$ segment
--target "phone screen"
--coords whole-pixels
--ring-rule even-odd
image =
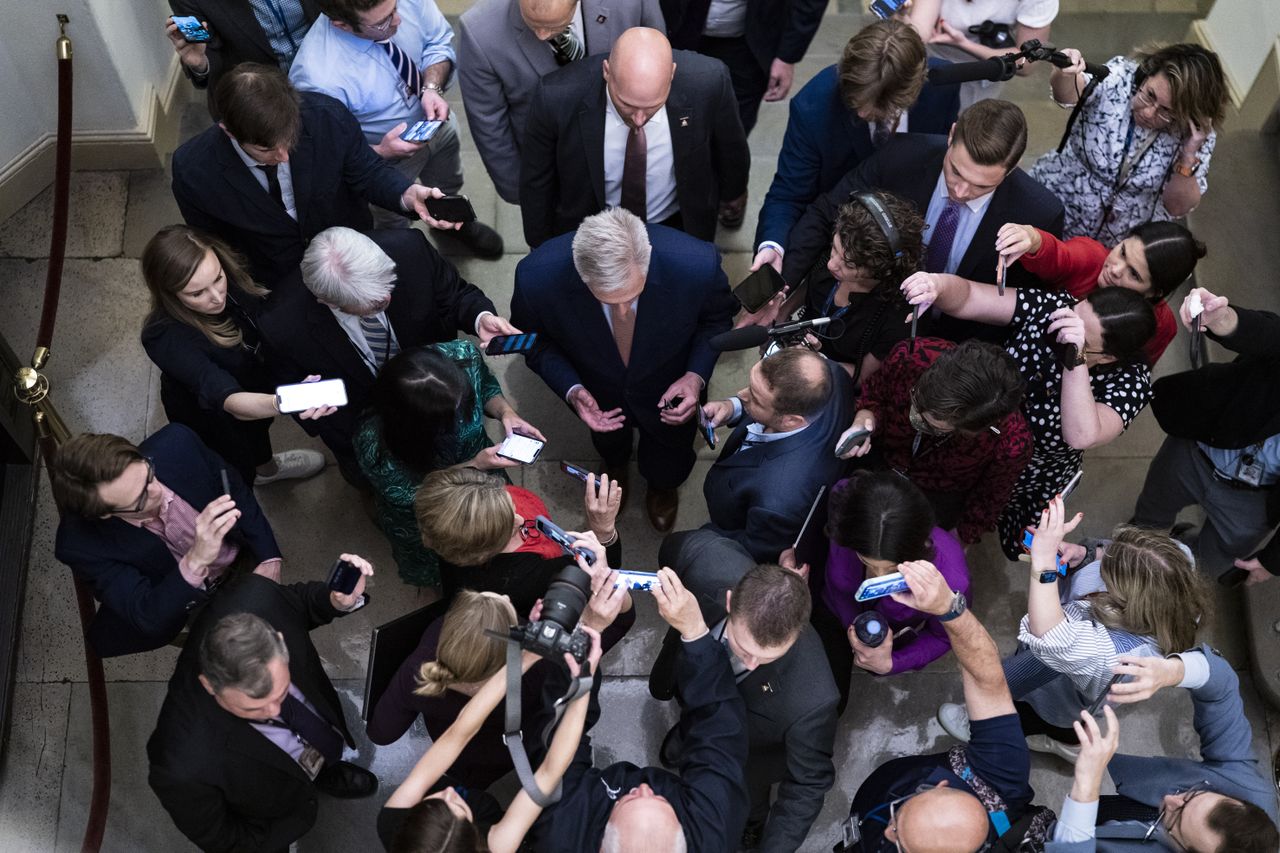
[[[764,307],[772,297],[782,290],[785,284],[780,274],[771,266],[766,264],[751,274],[734,289],[733,293],[747,312],[754,313]]]
[[[291,413],[321,406],[345,406],[348,401],[345,385],[342,379],[333,379],[313,382],[277,386],[276,393],[279,409],[283,413]]]
[[[424,142],[429,141],[442,124],[443,122],[439,120],[423,120],[416,123],[407,128],[400,138],[403,140],[411,142]]]
[[[543,448],[545,443],[536,439],[514,433],[507,437],[497,451],[498,455],[524,463],[532,463],[537,457]]]
[[[486,347],[485,353],[489,355],[503,355],[527,353],[533,349],[537,340],[537,333],[528,333],[515,335],[500,335],[493,338]]]
[[[203,28],[200,21],[196,17],[190,16],[172,16],[172,19],[187,42],[197,43],[210,41],[211,37],[208,31]]]
[[[898,12],[904,4],[904,0],[873,0],[869,10],[878,17],[882,19],[886,19],[891,17]]]

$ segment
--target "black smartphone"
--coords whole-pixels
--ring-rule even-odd
[[[576,478],[585,483],[590,479],[594,486],[598,489],[600,484],[597,478],[585,469],[579,467],[566,462],[561,462],[560,468],[567,474]]]
[[[567,555],[581,555],[588,565],[594,565],[595,555],[590,549],[584,547],[574,550],[572,546],[572,540],[565,531],[545,516],[538,515],[535,522],[537,529],[550,539],[560,545]]]
[[[204,43],[211,41],[211,34],[205,29],[197,18],[192,16],[170,16],[187,43]]]
[[[850,450],[856,445],[862,443],[872,434],[872,430],[864,428],[859,428],[852,431],[847,438],[836,447],[835,454],[838,458]]]
[[[1088,709],[1088,713],[1092,716],[1096,716],[1103,708],[1106,705],[1107,699],[1112,687],[1121,681],[1125,676],[1118,674],[1114,674],[1100,694],[1091,704]]]
[[[700,431],[704,440],[710,449],[715,450],[717,446],[717,439],[715,429],[707,418],[701,405],[697,407]]]
[[[783,278],[770,264],[764,264],[735,287],[732,293],[748,313],[755,313],[765,306],[785,285]]]
[[[466,195],[447,195],[440,198],[425,198],[425,205],[429,214],[434,218],[443,221],[455,223],[466,223],[477,219],[473,206]]]
[[[344,595],[350,595],[354,590],[362,573],[359,568],[347,560],[339,559],[334,564],[327,584],[329,589]]]
[[[223,494],[229,496],[231,495],[231,491],[228,474],[226,469],[220,469],[220,475],[223,488]]]
[[[870,11],[878,17],[882,19],[886,19],[891,17],[895,14],[903,7],[905,0],[873,0],[870,7]]]
[[[513,335],[498,335],[491,339],[485,350],[486,355],[500,355],[521,354],[529,352],[535,347],[538,337],[537,333],[528,333]]]

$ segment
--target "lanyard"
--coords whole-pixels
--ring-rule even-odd
[[[1133,158],[1129,157],[1129,150],[1134,139],[1136,122],[1131,115],[1120,165],[1117,172],[1114,189],[1117,194],[1127,183],[1133,168],[1137,166],[1154,143],[1160,132],[1152,132],[1134,153]]]

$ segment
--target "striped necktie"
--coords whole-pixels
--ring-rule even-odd
[[[359,317],[359,324],[364,337],[372,353],[375,369],[380,371],[387,361],[399,353],[399,348],[386,325],[381,321],[377,315]]]
[[[585,48],[581,41],[573,32],[571,28],[566,28],[565,30],[549,39],[557,64],[563,66],[582,58],[585,54]]]
[[[393,65],[396,69],[410,98],[420,97],[422,90],[422,80],[421,73],[416,63],[397,45],[391,40],[377,42],[385,49]]]

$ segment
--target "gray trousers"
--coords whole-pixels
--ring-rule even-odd
[[[1181,509],[1193,505],[1201,505],[1206,515],[1205,522],[1192,546],[1200,570],[1212,577],[1219,576],[1232,568],[1235,559],[1246,557],[1253,553],[1277,523],[1267,515],[1267,490],[1234,488],[1214,476],[1214,468],[1193,441],[1169,436],[1164,441],[1150,467],[1135,509],[1133,524],[1150,528],[1170,528]]]
[[[439,188],[444,194],[457,194],[462,187],[463,175],[457,119],[452,109],[447,121],[438,129],[429,142],[410,158],[386,161],[409,180],[419,180],[426,186]],[[401,214],[388,211],[376,206],[371,206],[375,228],[409,228],[412,223]]]

